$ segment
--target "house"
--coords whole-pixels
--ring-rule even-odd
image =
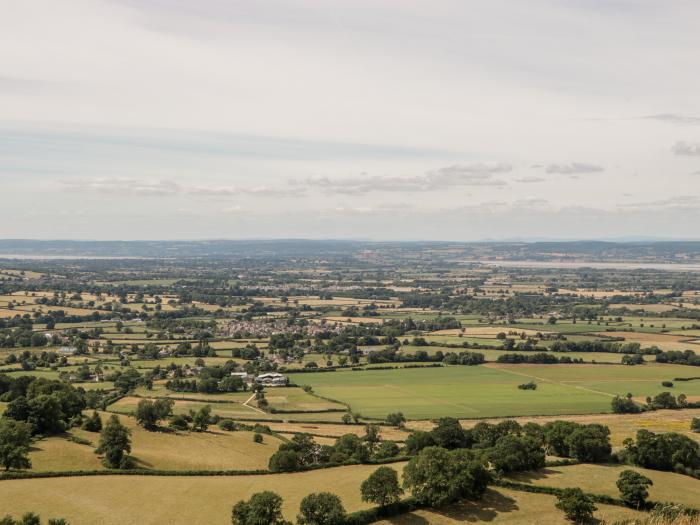
[[[264,386],[276,387],[274,386],[286,386],[289,380],[282,374],[274,372],[270,372],[259,375],[254,380]]]
[[[230,376],[235,377],[239,377],[244,383],[249,384],[253,382],[254,378],[254,376],[245,372],[231,372]]]
[[[64,346],[59,349],[59,354],[64,356],[73,355],[77,352],[77,348],[75,347]]]

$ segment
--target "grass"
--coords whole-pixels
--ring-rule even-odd
[[[449,525],[465,523],[485,522],[497,524],[539,525],[544,523],[555,525],[564,525],[572,523],[566,520],[562,512],[555,508],[556,497],[551,495],[529,493],[500,488],[489,488],[481,501],[471,502],[464,502],[441,509],[431,509],[419,510],[408,514],[377,522],[377,525]],[[594,514],[595,518],[610,523],[644,517],[643,513],[621,507],[598,504],[598,509]]]
[[[492,364],[486,365],[492,367],[538,381],[545,381],[603,393],[610,395],[623,395],[629,392],[642,401],[648,396],[653,396],[664,391],[671,391],[675,396],[683,392],[692,400],[700,395],[700,381],[675,382],[672,388],[662,387],[661,382],[665,380],[672,380],[676,377],[691,377],[695,375],[692,367],[680,365],[658,364],[650,364],[631,366],[609,365],[517,365]]]
[[[293,520],[297,513],[301,499],[310,493],[331,490],[341,497],[346,509],[353,511],[369,507],[360,501],[359,486],[377,466],[357,465],[302,473],[232,477],[221,476],[175,477],[123,476],[78,477],[1,481],[0,508],[17,516],[32,510],[44,517],[63,517],[73,524],[99,523],[103,525],[122,525],[126,523],[137,523],[145,525],[206,523],[212,525],[226,525],[231,523],[231,508],[239,500],[249,498],[253,493],[272,489],[284,498],[284,512],[287,519]]]
[[[446,416],[469,418],[526,415],[607,412],[610,408],[610,396],[553,382],[542,383],[536,391],[523,392],[517,389],[517,385],[525,382],[522,376],[494,368],[456,366],[436,368],[366,371],[289,375],[295,383],[311,385],[316,393],[329,398],[348,403],[354,411],[371,418],[383,418],[390,412],[402,411],[409,419],[429,419]]]
[[[266,435],[262,444],[253,443],[253,433],[246,431],[225,432],[214,425],[205,433],[190,432],[148,431],[137,425],[133,418],[120,415],[120,420],[131,431],[132,453],[139,468],[166,470],[246,470],[267,469],[269,458],[277,449],[282,441],[274,436]],[[42,471],[69,470],[86,470],[103,469],[99,458],[93,451],[99,439],[99,434],[73,428],[70,433],[75,436],[91,441],[92,445],[77,444],[63,437],[52,437],[35,442],[30,455],[33,465],[33,470]],[[103,421],[108,414],[102,414]]]
[[[536,485],[556,487],[579,487],[585,491],[619,497],[619,491],[615,484],[621,471],[629,469],[637,471],[651,479],[654,485],[649,488],[649,500],[679,503],[690,506],[700,508],[700,481],[691,477],[670,472],[664,472],[623,465],[607,465],[581,464],[578,465],[550,468],[528,473],[522,473],[512,476],[515,480]]]

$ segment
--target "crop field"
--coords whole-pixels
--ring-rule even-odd
[[[500,488],[492,488],[487,490],[482,500],[473,502],[464,502],[437,510],[419,510],[393,518],[377,522],[378,525],[450,525],[479,522],[499,524],[536,525],[546,524],[559,525],[570,525],[570,521],[566,520],[562,512],[555,508],[556,496],[521,492]],[[622,507],[598,504],[594,517],[602,522],[611,523],[643,517],[644,513]]]
[[[500,364],[486,364],[487,367],[494,368],[537,381],[544,381],[602,393],[609,395],[623,395],[630,393],[642,402],[647,396],[654,396],[664,391],[671,391],[675,395],[683,393],[691,400],[700,395],[700,380],[675,382],[672,388],[662,386],[661,381],[671,381],[677,377],[691,377],[692,369],[682,365],[660,364],[651,364],[632,366],[606,365],[538,365],[522,364],[518,365]]]
[[[312,492],[327,491],[330,485],[348,510],[353,511],[369,507],[360,500],[359,484],[378,467],[367,465],[356,465],[300,473],[244,476],[203,476],[189,477],[113,476],[53,478],[0,481],[0,509],[11,509],[16,516],[31,510],[47,517],[62,517],[77,525],[100,523],[104,525],[122,525],[126,523],[137,523],[146,525],[207,523],[213,525],[227,525],[231,523],[230,515],[233,504],[263,490],[274,490],[285,499],[284,512],[287,519],[294,520],[302,498]]]
[[[615,484],[622,470],[630,469],[641,473],[653,481],[653,485],[649,489],[649,499],[657,501],[670,501],[684,504],[693,507],[700,508],[700,481],[689,476],[669,472],[665,472],[621,465],[582,464],[568,466],[548,468],[539,471],[515,474],[510,477],[519,481],[539,485],[563,488],[568,487],[579,487],[585,491],[618,497],[619,492]]]
[[[315,392],[325,397],[349,404],[353,410],[371,418],[384,418],[387,413],[401,411],[410,419],[429,419],[446,416],[469,418],[524,415],[596,413],[610,411],[610,395],[553,382],[540,383],[536,391],[521,391],[516,387],[530,379],[507,371],[482,366],[455,366],[435,368],[383,370],[290,375],[297,384],[312,386]]]

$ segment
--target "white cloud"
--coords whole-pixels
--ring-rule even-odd
[[[324,177],[308,178],[301,181],[293,180],[291,184],[319,188],[326,193],[337,193],[351,195],[363,195],[374,192],[421,192],[442,190],[460,186],[507,186],[506,182],[500,179],[494,178],[494,175],[507,173],[512,170],[512,166],[505,163],[490,164],[453,165],[445,167],[416,176],[409,177],[395,176],[381,176],[336,178]]]
[[[679,141],[672,147],[672,152],[677,155],[688,156],[700,156],[700,143],[691,143],[687,142]]]
[[[575,162],[567,164],[553,164],[547,165],[546,170],[545,168],[546,173],[555,174],[573,175],[586,174],[605,171],[603,167],[594,164]]]
[[[96,178],[81,178],[65,179],[58,181],[64,191],[86,192],[110,195],[130,195],[147,197],[151,196],[166,197],[180,195],[185,195],[209,198],[219,198],[242,195],[269,197],[291,197],[303,194],[304,188],[279,189],[271,188],[266,186],[242,187],[187,186],[168,180],[161,180],[153,181],[141,179],[118,177],[100,177]]]

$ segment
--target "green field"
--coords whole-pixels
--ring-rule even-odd
[[[410,419],[429,419],[446,416],[465,418],[551,414],[576,414],[606,412],[610,410],[610,395],[552,382],[541,383],[536,391],[521,391],[516,387],[529,379],[505,371],[483,366],[455,366],[436,368],[383,370],[371,371],[346,371],[330,373],[289,374],[296,384],[312,386],[315,392],[325,397],[348,403],[352,409],[369,418],[384,418],[387,413],[401,411]]]

